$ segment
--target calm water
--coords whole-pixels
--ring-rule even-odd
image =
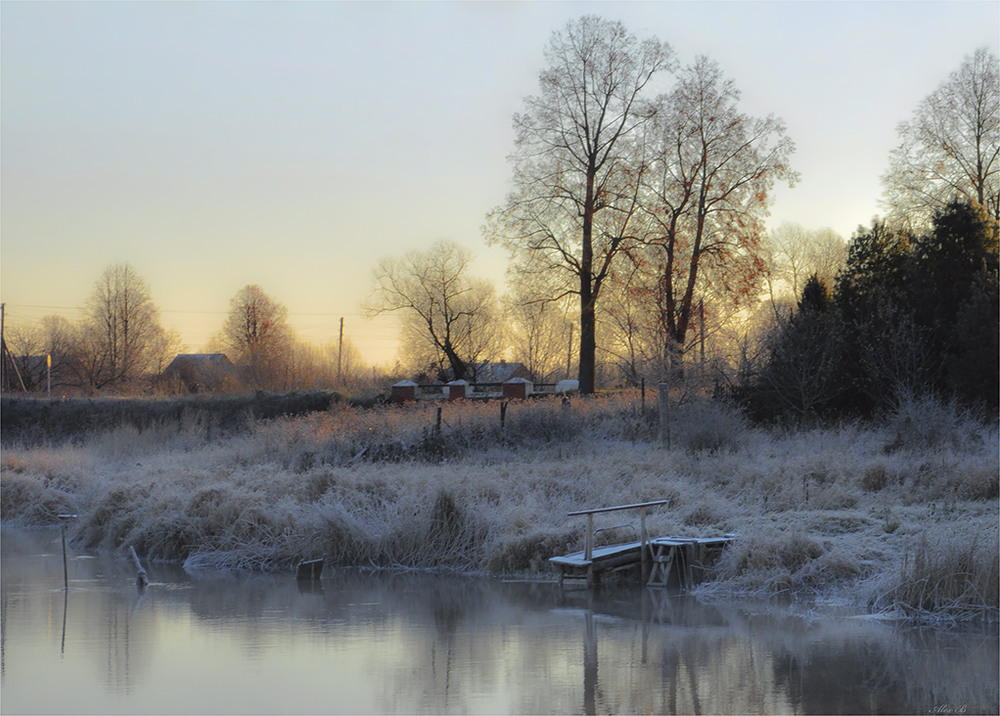
[[[301,588],[291,576],[193,577],[173,566],[147,564],[153,584],[140,596],[131,563],[69,552],[70,591],[65,593],[59,530],[2,532],[2,677],[0,709],[4,713],[868,713],[998,713],[998,640],[995,634],[960,635],[899,628],[859,617],[805,618],[772,608],[704,607],[693,600],[633,589],[592,595],[585,590],[560,590],[557,585],[514,583],[413,574],[379,575],[330,570],[316,589]]]

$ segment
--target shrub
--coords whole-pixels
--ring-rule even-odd
[[[930,395],[920,395],[906,394],[898,401],[896,406],[887,417],[887,426],[894,438],[886,447],[887,453],[899,450],[924,450],[948,446],[957,447],[967,445],[983,428],[966,409],[962,408],[955,402],[943,402]]]

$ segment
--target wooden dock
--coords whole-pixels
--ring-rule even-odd
[[[714,562],[725,547],[736,537],[732,534],[708,537],[649,537],[645,523],[646,509],[669,504],[669,499],[570,512],[569,516],[585,515],[587,519],[584,550],[566,555],[553,557],[549,561],[560,570],[560,584],[569,579],[586,580],[588,587],[600,583],[602,575],[638,568],[643,583],[649,586],[666,587],[672,584],[685,588],[691,587],[703,578],[706,568]],[[639,510],[641,540],[632,542],[594,548],[594,514],[622,510]]]

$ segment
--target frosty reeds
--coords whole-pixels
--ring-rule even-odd
[[[4,439],[1,494],[4,525],[52,524],[55,513],[79,513],[70,537],[86,548],[123,551],[133,544],[142,558],[185,561],[190,568],[274,570],[289,568],[305,556],[326,555],[329,564],[550,576],[548,557],[581,549],[584,523],[567,512],[630,502],[669,499],[670,504],[647,517],[652,534],[688,536],[733,532],[739,537],[700,593],[713,599],[735,594],[805,596],[837,591],[880,610],[915,603],[906,586],[961,562],[967,577],[960,588],[936,578],[934,611],[968,611],[979,598],[987,615],[997,613],[996,590],[986,589],[996,564],[985,557],[997,545],[998,428],[945,406],[896,414],[879,423],[845,423],[807,430],[753,427],[725,403],[689,401],[675,407],[672,449],[660,444],[653,406],[644,411],[635,393],[608,396],[511,403],[501,428],[497,402],[365,408],[336,403],[327,410],[298,417],[248,421],[242,430],[208,432],[200,421],[119,427],[49,444]],[[933,544],[956,531],[979,534],[977,551],[962,562],[946,547],[927,549],[919,571],[914,569],[922,538]],[[628,541],[628,527],[599,532],[597,542]],[[873,587],[875,576],[898,574],[896,581]],[[435,429],[436,407],[443,408],[440,432]],[[620,515],[597,527],[620,527]],[[917,419],[936,424],[925,430]]]

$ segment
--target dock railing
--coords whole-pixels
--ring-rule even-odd
[[[594,538],[594,515],[600,513],[628,510],[639,510],[640,520],[641,566],[644,581],[648,573],[648,555],[649,537],[646,527],[646,510],[649,508],[669,504],[671,499],[660,500],[575,511],[566,513],[570,516],[587,515],[587,527],[585,535],[584,554],[584,559],[589,562],[593,560]]]

